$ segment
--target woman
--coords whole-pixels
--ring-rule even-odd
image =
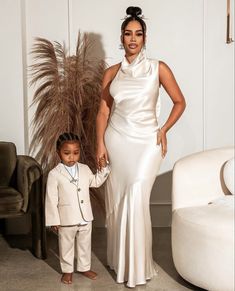
[[[97,162],[103,157],[110,161],[111,173],[106,184],[106,217],[108,246],[107,255],[108,265],[116,271],[118,283],[127,282],[128,287],[145,284],[147,280],[153,277],[156,273],[152,256],[152,238],[149,202],[151,190],[159,169],[161,162],[167,151],[167,142],[166,133],[180,117],[185,108],[185,100],[169,67],[163,62],[147,59],[145,53],[146,25],[141,16],[142,10],[137,7],[128,7],[126,11],[127,15],[121,26],[121,41],[125,50],[125,56],[122,62],[111,67],[106,70],[103,79],[101,102],[97,118]],[[165,124],[160,129],[157,120],[159,108],[158,103],[159,85],[162,85],[173,102],[173,108]]]

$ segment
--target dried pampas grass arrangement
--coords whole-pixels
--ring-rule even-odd
[[[32,105],[36,106],[35,114],[32,121],[33,135],[30,147],[30,153],[34,155],[37,161],[42,165],[45,175],[59,162],[55,147],[56,141],[59,135],[64,132],[72,132],[79,135],[82,143],[81,154],[81,162],[87,163],[94,172],[96,168],[95,153],[96,138],[95,129],[95,122],[100,100],[101,86],[105,65],[104,60],[98,60],[92,56],[92,44],[87,34],[81,35],[79,32],[77,42],[76,51],[75,55],[68,56],[66,47],[58,42],[52,42],[43,38],[36,38],[32,51],[34,63],[30,68],[32,76],[30,85],[38,86],[33,97]]]

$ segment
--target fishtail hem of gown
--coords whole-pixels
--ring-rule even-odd
[[[134,257],[130,256],[127,266],[121,264],[124,260],[122,252],[117,256],[116,250],[114,253],[114,246],[116,246],[115,239],[112,235],[110,238],[111,245],[108,247],[108,251],[107,258],[109,267],[114,270],[117,275],[116,283],[122,283],[127,282],[127,287],[134,287],[135,285],[139,285],[146,284],[146,280],[150,280],[157,273],[154,262],[150,253],[151,248],[150,244],[148,249],[148,238],[143,245],[142,249],[147,249],[147,257],[145,261],[142,261],[141,265],[145,266],[145,270],[136,276],[136,272],[135,267],[133,270],[134,262],[133,264]],[[143,181],[143,179],[137,180],[133,183],[128,186],[124,192],[124,194],[115,205],[112,210],[113,210],[106,221],[108,229],[115,231],[115,227],[116,223],[115,218],[115,211],[118,209],[124,209],[126,206],[119,207],[121,203],[130,203],[123,200],[126,198],[133,199],[130,197],[135,197],[138,199],[142,196],[138,194],[143,193],[143,186],[148,193],[150,188],[149,181],[149,177]],[[147,225],[151,230],[151,222],[149,214],[149,208],[147,208],[147,214],[142,216],[144,220],[147,219]],[[128,210],[131,219],[129,220],[131,229],[133,229],[132,224],[134,220],[134,212],[132,216],[132,211]],[[126,250],[127,246],[119,241],[117,245],[119,250],[120,249]],[[143,233],[146,238],[152,237],[147,235],[145,230],[143,230]],[[123,220],[126,226],[126,220],[119,219],[121,224]],[[126,227],[122,226],[122,228],[126,234]],[[123,213],[125,219],[127,208]],[[132,201],[131,205],[134,206],[136,201]],[[130,248],[127,249],[129,254],[129,249],[133,249],[134,245]],[[143,227],[146,229],[146,224],[144,223]],[[137,201],[136,203],[140,205],[140,201]],[[108,236],[108,242],[109,240],[109,234]],[[133,267],[127,267],[131,265]],[[129,239],[134,242],[134,240]],[[132,262],[132,264],[129,263]],[[123,270],[126,269],[126,271]]]
[[[116,279],[116,283],[121,284],[126,283],[126,285],[130,288],[134,288],[139,285],[143,285],[147,284],[147,281],[150,281],[154,277],[158,276],[158,272],[157,265],[154,261],[153,264],[153,272],[149,277],[148,275],[144,281],[135,282],[137,283],[133,284],[129,283],[129,281],[124,279],[123,280],[119,279]],[[110,269],[114,271],[117,275],[117,272],[114,267],[113,267],[110,265],[108,265]]]
[[[141,281],[134,283],[136,284],[131,284],[128,282],[125,284],[130,288],[135,288],[136,286],[143,285],[147,284],[147,281],[150,281],[154,277],[158,276],[158,272],[155,268],[154,270],[154,273],[149,277],[147,277],[145,281]]]

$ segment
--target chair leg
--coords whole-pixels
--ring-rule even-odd
[[[44,224],[44,217],[40,210],[41,209],[37,209],[31,213],[32,229],[32,252],[34,255],[36,257],[40,259],[44,259],[47,257],[46,246],[46,232]]]

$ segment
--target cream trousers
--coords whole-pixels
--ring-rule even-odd
[[[61,269],[63,273],[72,273],[74,270],[74,264],[75,252],[77,259],[77,270],[82,272],[90,270],[91,264],[91,242],[92,222],[87,222],[89,223],[85,225],[65,226],[61,226],[59,229],[59,243],[60,261]]]

